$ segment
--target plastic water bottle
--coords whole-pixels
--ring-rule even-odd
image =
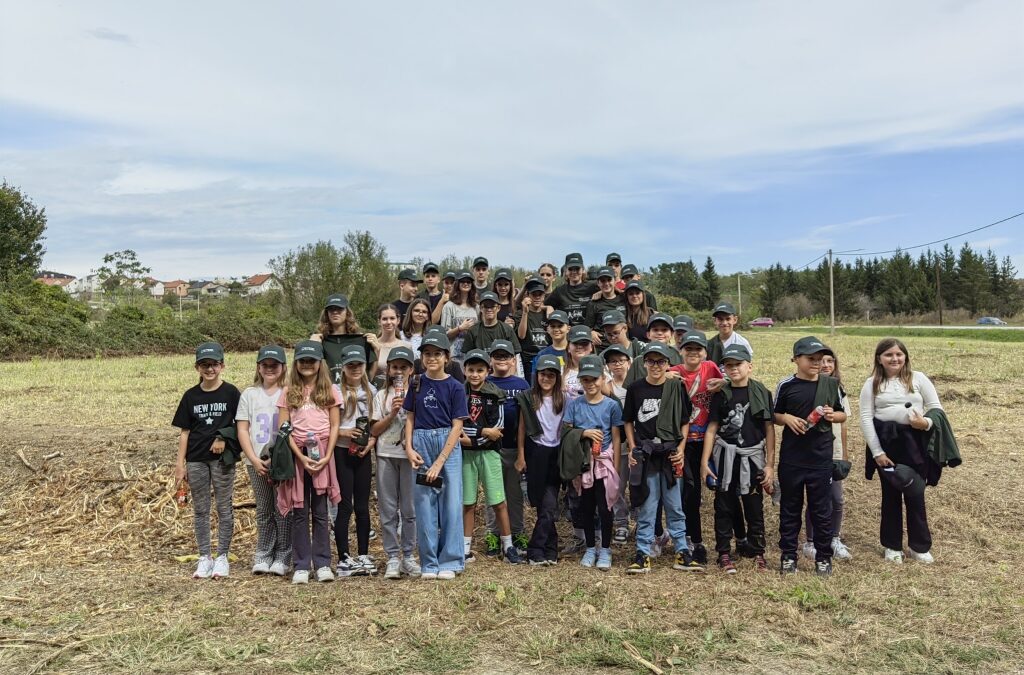
[[[318,440],[313,432],[307,432],[305,447],[309,458],[315,461],[319,461],[320,457],[320,449]]]
[[[393,384],[395,392],[395,398],[401,399],[405,399],[405,388],[404,377],[401,373],[394,376]]]
[[[711,490],[715,490],[718,486],[718,481],[713,474],[717,474],[717,469],[713,459],[708,459],[708,465],[712,473],[707,476],[705,480],[707,488]]]
[[[822,418],[824,415],[824,411],[823,406],[817,406],[810,414],[807,419],[808,426],[811,427],[815,426]]]
[[[183,507],[187,504],[188,498],[188,485],[187,481],[181,481],[175,494],[175,502],[178,507]]]

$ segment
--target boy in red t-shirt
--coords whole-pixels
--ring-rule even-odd
[[[676,373],[681,377],[692,404],[692,410],[684,453],[684,480],[680,482],[687,533],[694,559],[703,564],[707,563],[707,552],[702,540],[700,513],[701,495],[700,465],[705,433],[708,423],[710,406],[713,394],[722,388],[724,380],[717,366],[706,360],[707,339],[700,331],[690,330],[682,336],[679,346],[683,359],[682,363],[669,369],[671,373]]]

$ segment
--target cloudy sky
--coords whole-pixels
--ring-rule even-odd
[[[723,273],[781,262],[799,267],[830,247],[872,251],[912,245],[969,230],[1024,210],[1024,5],[1016,0],[941,0],[860,2],[560,2],[472,3],[62,2],[36,0],[6,4],[0,40],[0,175],[48,209],[46,268],[82,275],[110,251],[132,247],[160,279],[263,272],[270,257],[310,241],[340,237],[348,229],[370,230],[387,246],[391,260],[486,253],[493,261],[532,266],[576,249],[592,262],[614,248],[642,266],[712,254]],[[993,248],[1024,270],[1023,217],[953,242]]]

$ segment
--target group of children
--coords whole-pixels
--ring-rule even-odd
[[[625,545],[634,520],[636,548],[625,569],[630,575],[650,572],[653,559],[671,543],[676,571],[703,572],[709,560],[699,521],[704,484],[713,490],[716,565],[725,573],[737,572],[737,557],[753,557],[757,570],[767,570],[763,494],[780,498],[780,572],[795,573],[805,494],[808,544],[818,575],[831,575],[833,558],[850,555],[839,538],[842,498],[839,468],[846,458],[841,427],[848,413],[834,352],[813,336],[794,344],[795,374],[780,383],[774,394],[752,377],[753,349],[735,330],[737,312],[726,302],[713,308],[717,334],[709,341],[686,316],[673,317],[651,310],[638,279],[620,280],[621,258],[596,272],[599,283],[586,282],[578,253],[566,257],[566,284],[552,289],[543,274],[529,280],[517,299],[509,288],[476,292],[486,274],[455,274],[452,299],[416,297],[417,274],[402,273],[399,300],[381,308],[388,321],[380,337],[359,332],[344,295],[330,296],[313,339],[296,343],[290,365],[282,348],[271,344],[258,351],[253,385],[241,393],[223,379],[223,350],[215,342],[199,345],[195,366],[201,381],[183,394],[172,424],[181,429],[175,475],[193,494],[199,560],[195,578],[228,577],[235,458],[246,466],[255,499],[258,531],[252,573],[284,576],[291,570],[293,584],[378,574],[368,548],[371,533],[369,499],[375,483],[387,578],[452,579],[477,558],[473,543],[478,490],[482,487],[488,518],[486,552],[511,564],[552,565],[569,551],[581,551],[580,565],[606,571],[613,566],[612,544]],[[557,526],[565,504],[575,529],[571,542],[560,550]],[[211,489],[219,521],[216,557],[210,543]],[[523,473],[527,503],[537,512],[532,532],[525,531]],[[642,333],[627,299],[631,292],[644,308]],[[337,505],[333,525],[337,562],[333,568],[330,541],[332,505]],[[776,476],[775,426],[783,428]],[[415,346],[402,339],[410,325],[416,325]],[[350,549],[349,528],[355,515],[356,550]],[[427,264],[423,276],[440,277],[436,264]],[[428,325],[426,315],[447,319],[447,325]]]

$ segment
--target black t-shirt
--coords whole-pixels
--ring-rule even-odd
[[[784,427],[780,452],[780,465],[784,464],[805,468],[820,469],[830,467],[832,463],[834,437],[830,425],[827,431],[819,431],[815,426],[802,435],[794,434],[788,427]],[[814,401],[818,383],[793,376],[780,383],[777,390],[774,411],[778,414],[790,414],[796,417],[806,419],[815,407]],[[842,410],[842,404],[839,400],[828,403],[835,410]]]
[[[566,312],[570,320],[570,325],[584,324],[586,308],[592,295],[598,291],[597,282],[587,281],[572,287],[567,283],[557,287],[548,298],[548,304],[555,309]]]
[[[602,330],[601,320],[604,314],[609,311],[619,311],[624,313],[625,309],[625,300],[623,295],[616,295],[614,298],[608,299],[601,297],[596,300],[591,300],[588,304],[586,310],[584,323],[593,329],[598,331]]]
[[[411,302],[405,302],[400,299],[395,299],[391,304],[395,306],[397,310],[398,315],[399,325],[400,326]]]
[[[463,354],[473,349],[489,350],[493,342],[498,339],[504,339],[511,342],[516,353],[520,353],[521,349],[519,341],[513,329],[503,322],[499,322],[490,327],[479,322],[467,331],[463,343]]]
[[[546,314],[544,310],[537,312],[530,311],[527,316],[527,335],[521,342],[522,353],[526,356],[533,357],[550,344],[549,337],[545,329]],[[517,319],[517,329],[521,315]]]
[[[725,442],[742,447],[750,447],[756,445],[765,439],[764,423],[772,420],[755,419],[750,411],[749,392],[749,387],[732,387],[732,397],[727,405],[724,394],[720,391],[713,396],[709,412],[709,422],[715,421],[720,424],[718,434]]]
[[[240,396],[238,389],[230,383],[224,382],[214,391],[204,391],[198,384],[187,390],[182,397],[172,420],[172,426],[189,431],[186,453],[186,462],[207,462],[219,459],[210,449],[219,429],[230,426],[234,423]]]
[[[638,444],[644,440],[649,440],[657,437],[656,427],[663,394],[664,384],[654,385],[650,384],[646,378],[640,378],[627,387],[623,411],[623,422],[632,422],[634,426],[634,439]]]
[[[513,312],[514,307],[512,303],[508,302],[503,304],[499,303],[497,317],[499,322],[504,322]]]
[[[429,302],[431,314],[435,310],[443,295],[443,291],[441,289],[437,294],[431,295],[424,287],[417,295],[417,297],[425,299]]]

